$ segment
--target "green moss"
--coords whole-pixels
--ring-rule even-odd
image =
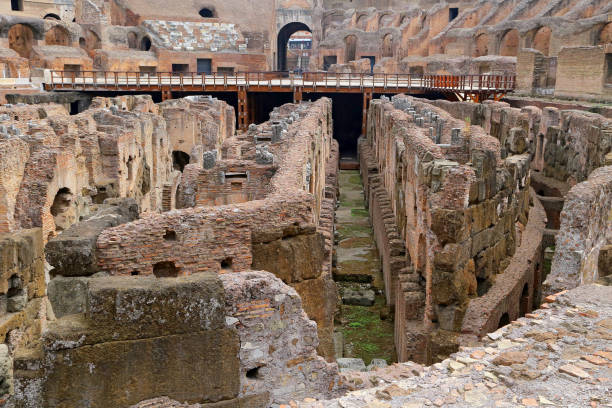
[[[364,208],[352,208],[351,211],[351,216],[358,217],[369,217],[369,211]]]
[[[395,351],[393,341],[393,323],[391,317],[383,321],[380,317],[380,313],[382,309],[386,308],[384,296],[377,296],[375,303],[372,307],[342,305],[342,312],[345,323],[341,328],[344,338],[345,344],[351,343],[353,347],[353,357],[362,358],[366,364],[369,364],[372,358],[384,358],[389,364],[396,361]]]

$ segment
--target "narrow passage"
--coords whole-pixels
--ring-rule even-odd
[[[393,318],[383,296],[384,284],[381,267],[368,212],[365,206],[362,181],[358,170],[340,170],[339,180],[340,188],[339,206],[336,212],[336,240],[335,251],[336,261],[333,275],[342,298],[341,312],[336,325],[337,339],[342,334],[343,342],[342,355],[336,357],[361,358],[367,366],[373,358],[385,359],[388,364],[395,362],[396,358],[393,339]],[[341,348],[337,346],[337,355]]]

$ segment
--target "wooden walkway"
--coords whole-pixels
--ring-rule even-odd
[[[61,71],[45,70],[44,84],[46,91],[70,91],[93,92],[106,91],[129,92],[161,92],[163,100],[172,98],[172,92],[238,92],[238,115],[240,128],[245,130],[250,122],[248,99],[248,92],[292,92],[294,101],[301,102],[303,93],[363,93],[364,112],[373,94],[420,94],[435,92],[444,94],[451,99],[481,101],[488,99],[499,99],[515,88],[515,76],[497,75],[438,75],[330,73],[326,72],[307,72],[299,74],[292,74],[285,72],[249,72],[230,74],[173,73],[167,72],[150,73],[97,71]]]

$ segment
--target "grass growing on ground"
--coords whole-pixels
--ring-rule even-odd
[[[375,303],[373,307],[343,305],[342,308],[344,324],[341,329],[344,337],[345,345],[351,343],[352,345],[352,357],[362,358],[367,366],[373,358],[381,358],[386,359],[388,363],[396,362],[395,350],[393,344],[393,323],[390,316],[385,320],[380,320],[380,311],[386,308],[384,297],[379,295],[376,299]]]

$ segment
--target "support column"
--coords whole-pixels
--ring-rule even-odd
[[[164,101],[172,99],[172,92],[171,88],[163,88],[162,91],[162,101]]]
[[[293,93],[293,103],[295,103],[299,104],[302,100],[303,96],[301,87],[295,87]]]
[[[369,106],[369,104],[372,99],[372,92],[366,90],[363,94],[363,107],[362,128],[362,135],[365,136],[367,131],[367,113]]]
[[[238,120],[239,130],[246,131],[248,127],[249,123],[248,116],[248,97],[246,89],[243,87],[238,87]]]

